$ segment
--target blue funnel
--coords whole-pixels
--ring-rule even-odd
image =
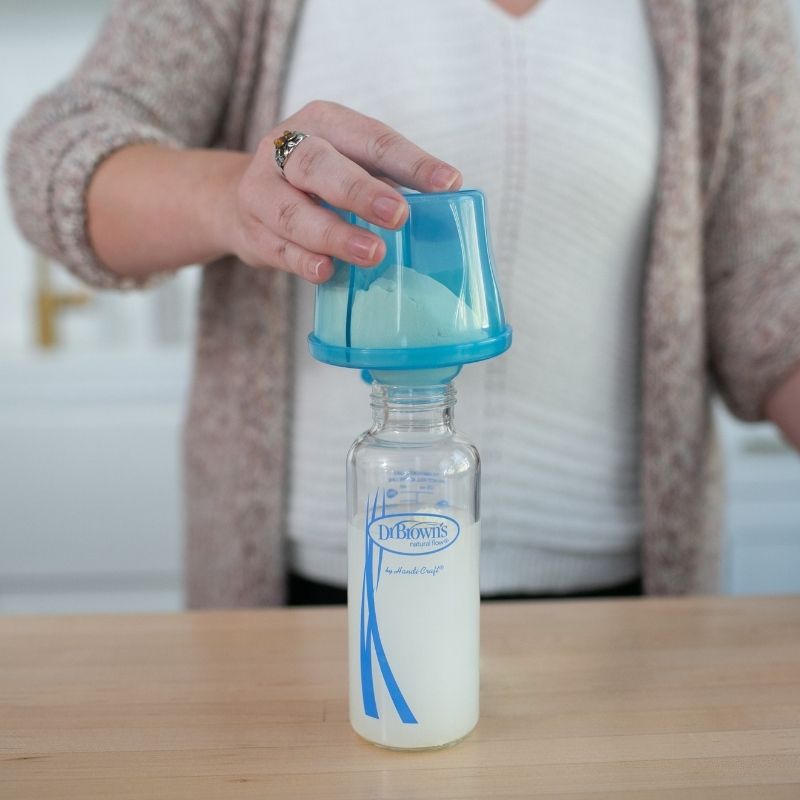
[[[385,383],[419,385],[444,382],[453,378],[464,364],[491,358],[504,352],[511,344],[511,329],[506,323],[494,276],[487,231],[483,194],[475,189],[455,192],[405,195],[411,213],[401,230],[390,230],[375,226],[348,212],[332,209],[348,222],[372,231],[386,242],[386,256],[375,268],[365,268],[334,259],[334,277],[317,287],[314,331],[308,338],[311,355],[324,363],[368,370],[374,379]]]

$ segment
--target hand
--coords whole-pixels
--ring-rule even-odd
[[[380,227],[397,229],[405,222],[409,210],[401,194],[378,175],[398,184],[423,191],[445,191],[459,188],[462,180],[458,170],[433,157],[384,124],[338,104],[315,100],[275,127],[262,140],[254,156],[233,176],[230,198],[231,218],[229,248],[244,262],[255,267],[274,267],[295,273],[316,284],[326,281],[333,274],[332,256],[363,266],[375,266],[385,255],[385,244],[375,234],[348,224],[330,210],[321,207],[314,197],[345,209]],[[287,159],[282,176],[275,162],[273,141],[287,129],[308,134]]]

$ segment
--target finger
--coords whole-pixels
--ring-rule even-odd
[[[326,139],[340,152],[370,172],[383,174],[403,185],[422,191],[448,191],[460,188],[462,181],[461,173],[453,166],[431,155],[390,127],[375,119],[338,104],[316,101],[298,113],[297,125],[303,125],[303,116],[308,116],[310,124],[314,126],[314,132]]]
[[[335,213],[318,205],[303,192],[281,179],[276,184],[261,208],[256,209],[256,214],[266,227],[281,238],[296,243],[308,251],[338,258],[345,261],[363,266],[373,266],[381,261],[385,254],[385,244],[380,237],[364,229],[346,223]]]
[[[360,217],[376,225],[396,229],[408,218],[408,205],[399,193],[338,152],[330,143],[318,136],[310,136],[302,141],[287,159],[284,169],[285,176],[292,185],[301,190],[321,198],[334,206],[352,211]]]
[[[254,234],[254,253],[249,262],[254,267],[274,267],[297,275],[313,283],[321,283],[329,279],[333,273],[333,266],[330,258],[307,250],[295,243],[279,237],[257,222],[259,229]]]

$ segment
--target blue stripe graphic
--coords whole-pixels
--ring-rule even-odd
[[[376,719],[379,717],[375,698],[371,661],[371,630],[366,615],[365,598],[367,574],[365,569],[362,584],[360,631],[360,660],[361,674],[362,696],[365,714]]]
[[[375,595],[380,579],[380,570],[382,562],[382,549],[379,550],[377,581],[374,576],[374,551],[376,546],[369,534],[369,526],[378,517],[377,508],[378,496],[376,492],[372,505],[367,501],[365,520],[365,561],[362,585],[360,631],[360,660],[362,695],[364,713],[368,716],[378,719],[379,715],[376,704],[372,666],[372,651],[374,646],[375,656],[390,697],[402,722],[409,724],[416,724],[417,720],[407,703],[391,669],[381,640],[375,607]],[[382,515],[386,516],[385,491],[382,498]]]

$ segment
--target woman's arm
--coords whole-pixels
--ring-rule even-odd
[[[400,194],[375,174],[416,189],[431,191],[455,188],[462,180],[455,169],[435,159],[381,123],[333,103],[313,102],[269,132],[254,155],[206,150],[216,139],[237,73],[243,26],[243,0],[119,0],[86,58],[71,79],[36,104],[16,128],[9,150],[8,164],[12,201],[20,227],[34,245],[71,268],[77,275],[96,287],[123,288],[145,285],[152,274],[234,253],[251,266],[272,266],[297,273],[311,280],[324,280],[332,273],[331,255],[369,266],[383,258],[383,243],[375,235],[354,229],[310,198],[311,194],[387,228],[401,224],[408,210]],[[284,177],[276,167],[272,140],[286,128],[311,134],[288,159]]]
[[[246,154],[211,150],[179,150],[155,144],[131,145],[115,152],[101,164],[91,181],[88,193],[88,214],[89,236],[98,258],[114,272],[137,279],[144,279],[156,272],[214,260],[229,252],[225,233],[232,214],[225,201],[251,159]]]
[[[194,149],[182,151],[155,145],[130,146],[110,156],[95,173],[88,191],[89,236],[100,259],[113,271],[139,280],[154,272],[234,254],[253,267],[277,267],[319,283],[332,275],[332,256],[368,267],[380,262],[385,254],[385,244],[377,235],[344,223],[339,216],[319,205],[311,196],[349,210],[378,226],[396,228],[407,218],[408,208],[401,194],[375,175],[424,191],[442,191],[461,185],[459,171],[431,156],[387,126],[341,105],[315,100],[267,133],[254,155]],[[285,128],[309,133],[288,158],[282,175],[275,163],[273,141]]]
[[[10,140],[7,163],[11,201],[19,227],[36,248],[67,266],[84,281],[99,288],[127,288],[142,285],[147,279],[115,273],[95,254],[87,235],[87,188],[97,168],[118,151],[133,144],[149,142],[172,148],[207,147],[215,140],[236,73],[242,28],[242,0],[117,0],[96,39],[74,75],[37,101],[17,125]]]
[[[721,178],[715,195],[709,199],[709,215],[706,227],[705,249],[709,354],[717,385],[731,410],[744,420],[762,420],[767,414],[778,422],[790,438],[797,441],[792,409],[781,386],[795,386],[790,378],[800,363],[800,79],[786,6],[777,0],[742,0],[736,4],[706,5],[705,12],[728,15],[739,32],[729,75],[737,83],[726,100],[729,106],[719,165]]]
[[[787,441],[800,451],[800,366],[769,396],[765,407],[767,417],[775,423],[782,431]]]

